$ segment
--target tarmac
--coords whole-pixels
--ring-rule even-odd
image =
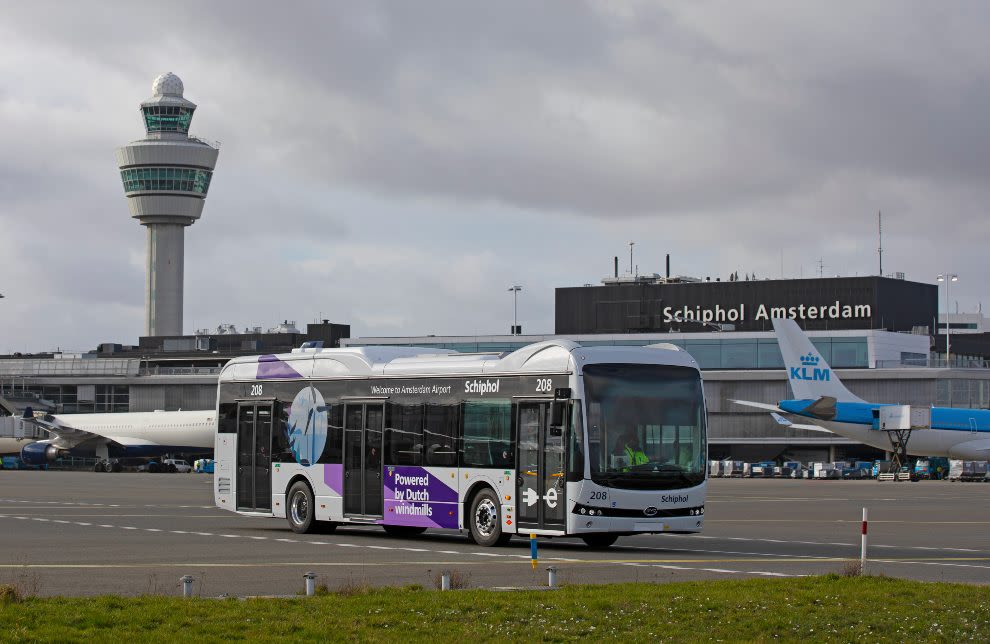
[[[0,471],[0,584],[13,583],[27,594],[76,596],[102,594],[181,594],[180,576],[192,575],[195,594],[203,596],[295,595],[303,590],[306,571],[317,573],[317,583],[333,590],[365,586],[438,585],[441,572],[452,572],[457,586],[494,588],[546,587],[548,566],[556,566],[558,583],[663,582],[723,578],[781,578],[842,572],[859,565],[862,507],[870,509],[867,573],[922,580],[990,584],[990,485],[984,483],[742,479],[711,479],[703,534],[696,535],[656,535],[624,537],[608,550],[592,551],[577,539],[541,539],[539,566],[531,568],[528,539],[517,538],[503,548],[481,548],[457,532],[431,531],[414,538],[390,538],[378,526],[342,527],[332,534],[293,534],[284,520],[243,517],[214,507],[211,475],[18,471]]]

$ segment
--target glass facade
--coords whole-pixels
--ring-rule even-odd
[[[173,167],[140,167],[121,170],[121,176],[124,186],[125,192],[144,191],[174,191],[191,192],[201,195],[207,194],[212,174],[211,171],[193,168]]]
[[[0,395],[21,401],[26,396],[34,396],[45,405],[54,405],[56,413],[97,413],[110,412],[117,413],[129,411],[129,385],[96,384],[92,391],[94,400],[81,400],[78,385],[18,385],[14,387],[0,388]]]
[[[936,383],[936,397],[935,406],[945,407],[990,409],[990,380],[962,379],[938,379]]]
[[[716,337],[700,339],[659,339],[655,337],[629,340],[582,340],[577,342],[584,346],[641,346],[663,342],[675,345],[686,350],[699,364],[702,369],[784,369],[783,359],[776,339]],[[869,351],[866,337],[834,337],[830,338],[812,338],[812,342],[823,358],[834,368],[869,368]],[[512,351],[532,343],[534,340],[514,342],[466,342],[450,343],[413,342],[391,346],[427,346],[469,353],[493,352],[498,353]]]
[[[181,106],[146,106],[142,108],[147,132],[174,132],[187,133],[193,114],[193,109]]]

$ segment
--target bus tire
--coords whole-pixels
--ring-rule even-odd
[[[411,526],[383,525],[384,530],[388,535],[396,537],[409,537],[421,534],[428,528],[423,527]]]
[[[472,501],[468,518],[470,538],[478,545],[487,547],[505,545],[511,538],[511,534],[502,532],[502,522],[499,498],[490,488],[485,488],[476,494]]]
[[[286,516],[292,530],[297,533],[309,533],[314,527],[314,496],[307,483],[303,481],[298,481],[290,488],[286,498]]]
[[[609,547],[617,541],[619,535],[603,533],[584,534],[581,538],[590,549],[604,549]]]

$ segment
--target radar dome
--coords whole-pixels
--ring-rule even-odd
[[[170,72],[167,72],[158,76],[153,82],[152,89],[154,95],[171,95],[180,97],[183,95],[184,85],[179,77]]]

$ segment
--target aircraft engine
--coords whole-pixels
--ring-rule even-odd
[[[22,461],[27,464],[36,466],[45,465],[53,461],[57,458],[59,450],[54,446],[48,443],[42,442],[33,442],[27,444],[22,447],[20,455]]]

